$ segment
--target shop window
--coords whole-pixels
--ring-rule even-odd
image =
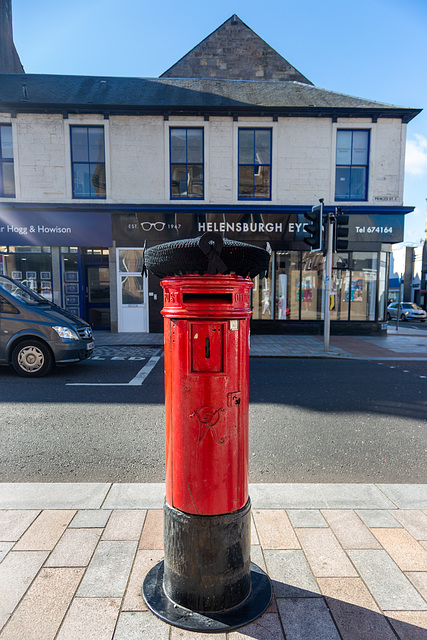
[[[377,290],[377,253],[367,253],[354,252],[352,258],[352,266],[350,295],[351,303],[350,320],[357,321],[375,321],[376,296]]]
[[[14,159],[13,152],[12,133],[12,129],[11,125],[0,125],[0,197],[15,197]]]
[[[203,199],[204,195],[204,147],[203,128],[192,128],[174,127],[170,129],[170,171],[171,199]]]
[[[324,260],[321,252],[302,252],[302,263],[300,293],[301,304],[300,305],[301,312],[300,317],[301,320],[321,320],[322,316],[323,270]]]
[[[3,255],[3,273],[8,276],[20,282],[32,290],[41,295],[52,302],[52,277],[51,258],[50,254],[38,252],[31,252],[24,253],[16,250],[18,247],[8,247],[8,253]],[[19,249],[23,249],[26,247],[19,247]]]
[[[281,320],[294,320],[299,318],[300,280],[300,252],[277,251],[275,255],[276,269],[276,273],[275,318]]]
[[[349,265],[349,257],[347,253],[333,255],[333,266],[331,283],[330,312],[330,320],[349,321],[350,299],[350,281],[351,279]]]
[[[72,186],[73,198],[96,199],[106,197],[105,151],[104,144],[104,126],[70,126],[71,144]]]
[[[68,311],[80,317],[82,313],[80,297],[80,281],[79,258],[78,254],[74,253],[62,253],[61,258],[62,288],[62,306]]]
[[[272,147],[271,138],[272,134],[271,129],[262,129],[240,128],[238,132],[238,199],[262,199],[267,200],[271,199],[271,151]]]
[[[386,317],[386,313],[387,301],[386,297],[387,287],[387,275],[388,271],[387,266],[387,252],[381,252],[380,255],[379,278],[378,279],[379,284],[378,299],[378,321],[384,321]]]
[[[368,197],[368,174],[369,152],[369,130],[337,130],[336,162],[335,197],[335,201],[366,201]]]
[[[253,313],[252,318],[259,320],[269,320],[273,318],[273,302],[272,279],[272,261],[270,260],[268,272],[265,272],[257,276],[254,280],[254,285],[252,291],[252,307]]]

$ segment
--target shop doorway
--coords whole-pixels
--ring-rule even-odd
[[[148,278],[141,273],[143,265],[143,249],[129,248],[121,248],[117,250],[118,276],[118,332],[148,332],[149,328],[148,315]]]
[[[94,329],[110,329],[110,293],[109,270],[108,264],[94,265],[96,264],[84,264],[84,274],[85,282],[84,286],[85,298],[84,318],[89,322]]]

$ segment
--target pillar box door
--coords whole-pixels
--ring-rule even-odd
[[[238,276],[201,276],[188,275],[163,279],[165,305],[162,312],[165,318],[166,454],[166,500],[169,505],[189,514],[214,515],[234,512],[244,507],[248,500],[248,379],[250,296],[251,280]]]

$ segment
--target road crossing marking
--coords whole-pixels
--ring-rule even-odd
[[[66,383],[66,386],[140,386],[144,381],[153,369],[159,360],[160,360],[161,356],[152,356],[148,361],[130,382],[126,383]]]

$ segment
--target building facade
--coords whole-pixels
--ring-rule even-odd
[[[39,75],[19,73],[0,73],[0,271],[14,277],[91,322],[94,327],[119,331],[161,331],[162,294],[158,279],[141,274],[144,247],[211,231],[270,249],[272,255],[268,272],[254,279],[252,330],[259,332],[322,332],[325,305],[323,253],[308,251],[303,239],[304,212],[323,199],[326,212],[338,208],[349,214],[348,250],[334,255],[331,306],[332,333],[377,333],[385,330],[389,261],[392,244],[403,240],[404,216],[414,208],[403,205],[403,180],[406,125],[420,110],[393,106],[318,89],[234,15],[160,78],[150,79]],[[265,53],[229,63],[243,45],[251,52]],[[233,76],[241,64],[240,78]]]

